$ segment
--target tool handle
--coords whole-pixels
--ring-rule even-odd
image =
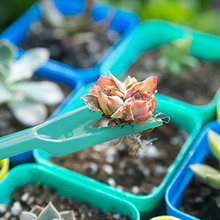
[[[36,148],[37,140],[33,132],[32,128],[31,128],[24,130],[11,134],[4,136],[0,138],[0,160],[19,154],[33,149]]]

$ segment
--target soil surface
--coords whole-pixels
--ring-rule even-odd
[[[9,108],[8,109],[7,105],[1,105],[0,108],[0,137],[15,132],[19,131],[23,129],[26,129],[27,127],[23,125],[19,122],[16,119],[13,115]],[[66,85],[62,83],[58,83],[58,84],[63,91],[66,97],[72,90],[72,89]],[[48,112],[48,117],[54,112],[59,105],[60,104],[53,106],[47,106]],[[43,80],[37,77],[33,77],[33,81],[41,81]],[[45,81],[44,79],[43,81]]]
[[[115,147],[119,142],[119,139],[108,142],[71,154],[61,157],[55,157],[51,158],[51,161],[61,166],[99,181],[109,185],[121,191],[130,192],[137,195],[146,194],[150,194],[154,186],[158,186],[160,184],[167,172],[167,168],[172,164],[186,138],[186,133],[171,124],[165,124],[162,126],[155,129],[151,132],[147,131],[143,132],[142,139],[148,140],[158,138],[158,140],[154,140],[152,145],[149,145],[140,155],[135,157],[128,154],[128,149],[131,144],[125,137],[119,146]]]
[[[123,220],[129,220],[130,218],[126,216],[120,216],[119,214],[107,213],[103,213],[99,210],[87,204],[83,203],[79,203],[75,200],[71,198],[66,198],[58,196],[55,191],[39,184],[35,186],[31,185],[27,185],[19,188],[12,194],[11,199],[11,204],[7,206],[0,203],[0,220],[19,220],[19,215],[21,211],[29,211],[36,205],[44,207],[51,201],[58,211],[60,212],[62,211],[73,210],[75,214],[76,220],[114,220],[118,219]]]
[[[211,62],[199,61],[199,66],[196,68],[190,68],[184,69],[183,73],[179,76],[172,76],[167,73],[160,70],[157,65],[157,61],[160,56],[159,50],[155,50],[141,54],[135,63],[130,67],[126,73],[128,75],[136,77],[139,82],[145,79],[150,76],[158,76],[158,86],[157,88],[159,93],[166,95],[191,104],[198,105],[203,105],[209,103],[214,96],[217,90],[220,86],[220,62]]]
[[[184,212],[191,215],[203,220],[211,220],[220,219],[220,209],[216,204],[216,197],[220,195],[220,190],[218,190],[211,188],[211,187],[201,183],[195,178],[193,178],[190,182],[183,195],[183,198],[182,205],[179,209]],[[212,158],[207,158],[205,164],[207,164],[219,170],[220,170],[219,162],[216,160]]]
[[[32,24],[28,33],[24,41],[21,46],[25,50],[36,47],[40,47],[49,48],[51,55],[51,59],[58,61],[77,68],[83,69],[87,69],[92,67],[97,64],[104,54],[115,42],[119,36],[117,33],[106,29],[107,27],[99,25],[92,25],[91,24],[92,28],[86,32],[72,33],[71,36],[67,36],[60,38],[53,29],[49,26],[42,20],[40,20]]]

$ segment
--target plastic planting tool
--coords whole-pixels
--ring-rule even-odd
[[[113,128],[104,127],[98,128],[90,128],[91,125],[99,119],[101,118],[101,113],[97,112],[96,113],[92,112],[85,106],[51,120],[46,121],[46,122],[35,127],[31,128],[8,135],[4,136],[0,138],[0,160],[9,157],[31,150],[36,149],[41,149],[46,151],[54,156],[61,156],[87,148],[97,144],[101,143],[124,136],[162,125],[162,121],[159,119],[150,119],[145,125],[141,126],[134,125],[134,126],[129,125],[125,125],[123,128],[118,125]]]

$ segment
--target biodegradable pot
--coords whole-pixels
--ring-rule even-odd
[[[168,188],[165,195],[167,213],[170,215],[174,216],[183,220],[198,220],[198,218],[192,216],[179,210],[178,209],[182,203],[183,193],[184,192],[193,176],[193,173],[189,170],[189,165],[198,163],[202,163],[206,158],[207,156],[211,156],[211,152],[209,146],[207,136],[208,130],[212,130],[217,133],[220,134],[220,123],[215,121],[206,125],[201,132],[190,151],[183,165],[179,170],[173,179]]]
[[[51,119],[61,114],[60,111],[67,106],[69,100],[73,100],[78,98],[78,92],[83,85],[84,85],[84,81],[80,76],[76,74],[64,65],[60,64],[59,67],[52,61],[48,61],[38,70],[36,71],[35,76],[38,76],[39,78],[47,80],[66,84],[68,86],[73,89],[73,90],[59,106],[55,111],[50,117],[50,119]],[[32,150],[24,153],[14,156],[10,158],[10,165],[13,166],[23,163],[32,162],[34,161]],[[22,51],[18,51],[17,55],[16,53],[16,58],[18,58],[25,53]]]
[[[139,22],[139,18],[133,13],[115,8],[101,4],[97,4],[94,8],[91,15],[94,22],[98,22],[104,20],[107,16],[109,11],[112,10],[115,12],[111,23],[109,29],[113,30],[120,34],[121,36],[117,42],[107,51],[97,65],[89,69],[83,70],[72,67],[68,67],[71,72],[80,75],[84,78],[86,82],[90,82],[97,79],[99,75],[100,66],[112,51],[120,45],[128,34]],[[25,12],[25,13],[3,32],[0,38],[4,38],[9,40],[14,44],[18,46],[22,43],[31,24],[38,20],[41,16],[41,12],[37,3]],[[60,0],[55,0],[55,4],[60,12],[67,16],[76,16],[84,10],[84,4],[82,0],[74,0],[74,4],[71,0],[58,1]],[[60,68],[60,63],[58,62],[52,63],[58,71],[63,72]]]
[[[0,180],[6,175],[9,169],[9,159],[3,159],[5,160],[1,160],[0,163]]]
[[[81,182],[75,180],[65,175],[52,168],[48,169],[44,167],[38,165],[32,164],[27,164],[18,166],[9,172],[9,175],[3,179],[0,185],[1,190],[0,199],[0,203],[5,204],[9,204],[11,194],[18,188],[25,185],[29,184],[33,185],[39,183],[50,188],[52,188],[61,196],[68,198],[73,198],[79,202],[87,203],[98,209],[100,209],[104,212],[112,212],[118,214],[125,215],[129,216],[132,220],[139,220],[140,218],[139,214],[137,210],[133,205],[126,201],[113,196],[109,194],[103,192],[97,189],[92,188],[85,184]]]
[[[141,53],[157,48],[162,45],[167,44],[174,40],[179,39],[185,36],[185,33],[189,34],[192,38],[191,54],[196,57],[203,60],[210,61],[215,61],[220,60],[220,38],[215,36],[193,30],[182,26],[167,22],[158,20],[154,20],[152,21],[144,22],[137,27],[124,41],[108,58],[103,64],[101,68],[101,73],[105,73],[108,69],[117,77],[121,77],[131,65],[137,59]],[[156,94],[157,100],[164,99],[168,99],[172,102],[176,102],[178,104],[193,110],[202,117],[203,123],[206,123],[210,121],[215,119],[216,115],[216,107],[217,103],[220,98],[220,90],[219,88],[214,97],[208,104],[201,106],[192,105],[160,94]]]
[[[94,187],[98,189],[129,201],[135,205],[141,214],[142,219],[148,219],[154,215],[154,209],[158,206],[162,199],[164,195],[165,190],[168,184],[171,180],[178,168],[181,164],[185,156],[189,150],[193,142],[200,130],[202,126],[202,122],[200,117],[193,112],[177,105],[173,103],[168,100],[161,98],[158,102],[157,109],[162,112],[166,115],[170,116],[172,123],[177,126],[186,131],[189,135],[186,141],[182,147],[178,155],[173,163],[168,169],[166,176],[158,187],[154,187],[152,194],[146,195],[135,195],[130,193],[124,192],[119,191],[114,188],[102,183],[87,177],[68,170],[58,166],[54,164],[49,161],[50,155],[45,152],[41,150],[34,150],[34,156],[37,162],[50,167],[56,168],[72,178],[80,180],[88,185],[92,188]],[[78,108],[84,105],[83,101],[80,99],[69,102],[67,107],[61,111],[62,114]],[[80,96],[87,94],[90,88],[90,84],[85,87],[78,92],[82,92]]]
[[[160,217],[155,217],[149,220],[179,220],[181,219],[170,216],[158,216]]]

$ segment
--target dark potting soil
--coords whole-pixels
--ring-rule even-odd
[[[61,39],[54,31],[51,27],[46,24],[42,19],[32,24],[28,33],[24,41],[21,46],[24,50],[36,47],[40,47],[49,48],[51,55],[51,59],[67,64],[76,68],[85,69],[93,67],[102,57],[107,50],[112,46],[119,36],[116,32],[110,31],[105,28],[105,24],[97,26],[93,25],[91,29],[86,32],[77,33],[72,36],[66,36]]]
[[[218,190],[211,188],[211,187],[201,183],[196,178],[192,178],[192,179],[184,192],[183,197],[182,205],[179,209],[184,212],[191,215],[203,220],[211,220],[220,219],[220,209],[216,204],[216,197],[220,195],[220,190]],[[207,164],[219,170],[220,170],[219,162],[213,158],[208,157],[205,162],[205,164]]]
[[[0,108],[0,137],[9,134],[22,130],[28,128],[19,122],[16,119],[13,115],[9,108],[8,109],[7,105],[1,105]],[[66,97],[72,90],[72,89],[66,85],[62,83],[58,83],[58,84],[63,91]],[[59,105],[60,104],[53,106],[47,106],[48,112],[48,117],[54,112]],[[40,79],[37,77],[33,77],[33,81],[41,81],[44,79]]]
[[[146,152],[137,157],[133,157],[128,154],[129,143],[125,137],[119,146],[115,147],[119,143],[119,139],[94,146],[90,148],[61,157],[55,157],[51,158],[51,161],[61,166],[99,181],[109,185],[121,191],[130,192],[137,195],[146,194],[150,194],[154,186],[158,186],[160,184],[167,172],[167,168],[172,164],[186,138],[186,133],[171,124],[167,125],[166,124],[150,132],[144,131],[142,138],[147,140],[157,138],[159,139],[152,142],[154,143],[147,148]]]
[[[127,216],[122,216],[118,214],[110,213],[104,213],[88,204],[84,203],[79,203],[72,198],[66,198],[58,196],[55,191],[39,184],[35,185],[28,185],[18,188],[11,196],[11,201],[10,205],[6,205],[0,204],[0,220],[19,220],[19,215],[21,211],[29,211],[36,205],[44,207],[51,201],[58,211],[60,212],[62,211],[73,210],[76,218],[76,220],[114,220],[118,219],[123,220],[127,220],[131,219]]]
[[[130,67],[126,73],[126,75],[134,76],[140,81],[141,81],[152,75],[158,77],[158,92],[160,93],[185,102],[196,105],[203,105],[209,103],[214,96],[217,90],[220,86],[220,62],[211,62],[199,61],[199,66],[196,68],[190,68],[184,69],[183,73],[179,76],[172,76],[167,73],[160,70],[157,65],[157,61],[160,56],[159,50],[155,50],[141,54],[135,63]]]

